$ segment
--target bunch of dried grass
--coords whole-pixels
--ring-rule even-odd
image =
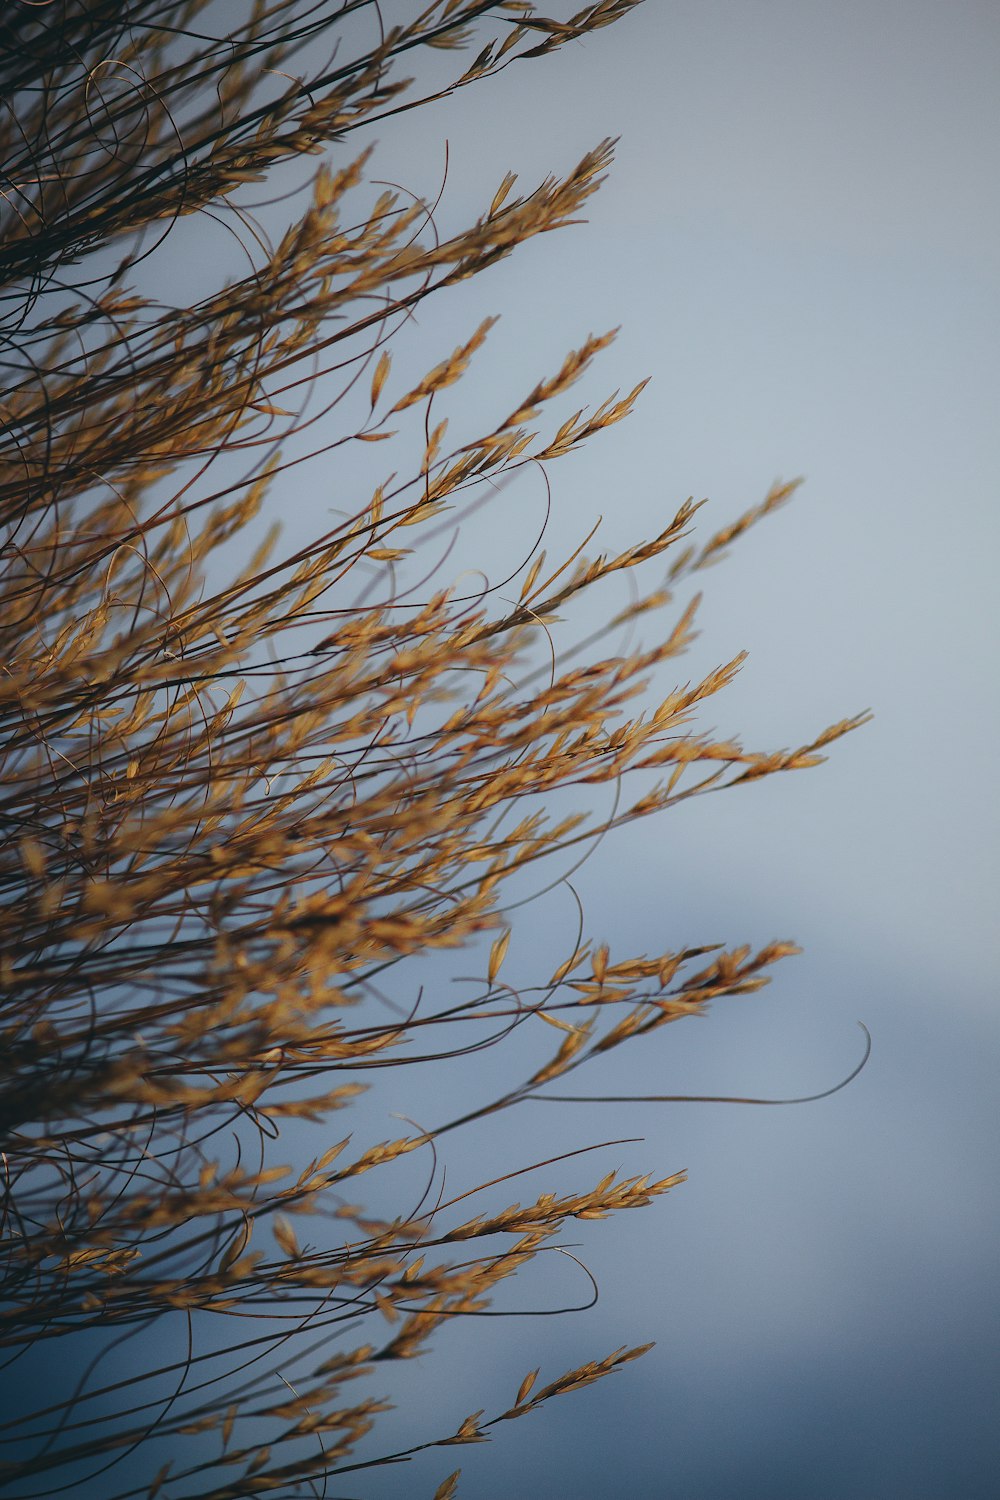
[[[527,992],[499,982],[509,937],[501,897],[517,872],[702,791],[816,763],[850,720],[794,751],[757,755],[692,728],[693,711],[731,679],[740,658],[628,716],[652,672],[691,640],[693,605],[650,648],[536,670],[530,652],[562,606],[609,575],[661,559],[661,581],[619,619],[669,603],[674,589],[791,492],[788,486],[698,548],[686,542],[696,506],[685,504],[658,537],[615,556],[525,559],[517,603],[398,585],[396,568],[502,478],[563,455],[628,413],[641,388],[547,428],[546,414],[609,340],[591,337],[479,439],[451,448],[432,410],[484,343],[490,320],[417,383],[395,382],[387,344],[421,302],[579,214],[612,157],[605,141],[569,174],[518,196],[508,176],[472,226],[440,239],[427,206],[387,191],[360,213],[368,153],[346,150],[351,133],[618,20],[635,0],[602,0],[560,23],[515,0],[440,0],[368,43],[359,5],[261,0],[223,34],[207,0],[81,0],[73,6],[8,6],[0,26],[5,176],[0,254],[6,360],[2,448],[0,973],[3,1291],[0,1343],[12,1361],[30,1350],[101,1350],[141,1332],[141,1353],[126,1380],[91,1371],[31,1412],[5,1402],[6,1493],[40,1495],[90,1483],[104,1496],[315,1495],[330,1477],[401,1457],[355,1453],[382,1406],[349,1390],[383,1361],[413,1357],[444,1320],[482,1311],[495,1287],[552,1243],[564,1224],[644,1204],[679,1180],[615,1179],[463,1220],[456,1197],[379,1218],[348,1202],[353,1182],[467,1122],[535,1097],[597,1056],[759,984],[791,945],[616,957],[582,937],[548,980]],[[280,1134],[347,1106],[378,1069],[425,1065],[497,1042],[535,1016],[558,1029],[557,1046],[513,1086],[455,1119],[365,1147],[349,1134],[294,1174],[281,1165]],[[324,535],[282,556],[272,536],[238,569],[230,561],[271,489],[301,458],[305,394],[341,382],[321,403],[323,453],[384,441],[411,406],[423,420],[419,451]],[[240,225],[254,268],[187,306],[169,306],[137,290],[179,216],[213,211]],[[466,947],[494,931],[480,986],[459,1004],[388,1006],[384,988],[413,955]],[[304,210],[273,245],[245,206],[246,189],[280,164],[335,145]],[[529,1375],[509,1408],[419,1445],[466,1443],[635,1357],[630,1348],[536,1388]],[[460,48],[487,16],[500,32],[449,85],[422,96],[396,70],[417,47]],[[649,767],[662,772],[604,821],[546,814],[558,789],[616,784]],[[273,1356],[303,1327],[292,1383]],[[191,1343],[165,1358],[176,1323]],[[365,391],[357,422],[344,397]]]

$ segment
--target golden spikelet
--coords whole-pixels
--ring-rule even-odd
[[[558,634],[558,612],[603,580],[655,564],[665,571],[611,626],[672,606],[677,588],[792,493],[784,485],[697,550],[687,542],[697,506],[686,501],[659,535],[614,555],[585,556],[593,534],[556,562],[529,543],[512,603],[491,586],[479,597],[433,576],[434,540],[522,470],[555,460],[627,417],[645,384],[564,417],[558,404],[614,336],[592,335],[474,440],[451,444],[442,405],[486,343],[493,316],[413,384],[396,384],[390,341],[424,302],[579,215],[611,163],[611,140],[519,196],[509,172],[471,225],[439,236],[431,207],[390,189],[371,198],[370,149],[352,150],[351,134],[619,21],[635,0],[600,0],[561,20],[522,0],[435,0],[373,40],[337,9],[266,0],[234,10],[221,36],[207,1],[82,3],[4,17],[0,271],[10,355],[0,438],[0,741],[5,837],[0,847],[0,1154],[4,1264],[0,1346],[8,1357],[61,1354],[42,1411],[16,1380],[3,1417],[12,1440],[0,1476],[12,1494],[56,1492],[100,1474],[105,1494],[222,1500],[314,1494],[313,1484],[441,1446],[483,1441],[500,1424],[612,1373],[644,1350],[624,1348],[535,1389],[536,1370],[497,1416],[478,1411],[403,1453],[372,1443],[386,1401],[349,1390],[391,1361],[416,1357],[450,1320],[474,1316],[565,1227],[644,1205],[682,1179],[608,1175],[589,1188],[496,1207],[493,1190],[522,1173],[553,1171],[559,1158],[508,1171],[446,1200],[435,1154],[450,1131],[550,1094],[548,1084],[721,997],[752,992],[791,943],[622,957],[581,930],[547,984],[529,982],[501,900],[511,879],[560,853],[576,860],[599,834],[703,791],[807,766],[860,719],[842,721],[794,751],[751,752],[692,726],[698,708],[732,681],[742,656],[646,705],[648,678],[691,642],[696,598],[648,645],[595,657]],[[455,1113],[379,1141],[360,1102],[389,1070],[469,1057],[528,1023],[540,1050],[522,1075]],[[252,268],[183,306],[146,292],[173,224],[200,211],[222,216],[251,245]],[[257,531],[283,488],[298,497],[304,444],[377,467],[311,542],[283,547],[277,530]],[[309,197],[275,245],[252,219],[245,190],[282,166],[325,151]],[[354,1182],[394,1184],[411,1154],[432,1163],[433,1191],[378,1214],[344,1198]],[[461,949],[476,972],[455,1002],[410,986],[411,959]],[[423,48],[472,47],[445,87],[422,92],[399,72]],[[554,799],[660,769],[602,822]],[[84,1373],[76,1354],[138,1335],[139,1356],[127,1383],[99,1356]],[[332,1113],[348,1109],[354,1129],[330,1131]],[[457,1494],[458,1471],[438,1485],[438,1500]]]

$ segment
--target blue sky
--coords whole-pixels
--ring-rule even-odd
[[[700,638],[681,670],[686,679],[748,649],[739,680],[709,706],[704,722],[759,748],[799,744],[830,722],[870,707],[877,716],[817,770],[690,802],[607,843],[575,877],[593,935],[622,953],[794,937],[806,954],[781,966],[770,989],[664,1033],[657,1049],[610,1060],[594,1091],[801,1094],[847,1074],[861,1053],[860,1018],[875,1043],[865,1074],[836,1098],[792,1109],[638,1105],[579,1110],[533,1105],[445,1140],[453,1190],[585,1142],[642,1137],[531,1181],[530,1192],[587,1184],[609,1168],[690,1172],[689,1182],[641,1213],[580,1229],[580,1254],[601,1284],[599,1305],[576,1317],[465,1324],[443,1331],[430,1357],[385,1377],[401,1408],[384,1433],[416,1441],[511,1398],[525,1372],[541,1362],[544,1379],[625,1343],[658,1342],[643,1362],[500,1433],[490,1445],[445,1450],[342,1491],[387,1500],[427,1493],[460,1462],[463,1500],[621,1495],[641,1500],[986,1500],[997,1474],[997,1002],[996,595],[1000,275],[1000,11],[991,0],[698,0],[650,0],[619,26],[379,129],[374,172],[433,199],[449,145],[442,228],[481,213],[508,168],[528,183],[569,167],[604,136],[620,136],[616,165],[581,226],[539,240],[429,308],[401,341],[398,366],[426,371],[490,312],[503,316],[449,408],[457,427],[502,415],[587,334],[621,325],[620,337],[578,389],[581,402],[653,377],[630,420],[554,467],[550,551],[571,550],[603,515],[594,551],[657,533],[685,498],[708,496],[703,535],[760,500],[776,477],[807,479],[794,504],[756,529],[705,579]],[[492,1089],[499,1056],[437,1077],[430,1102],[410,1070],[362,1107],[375,1139],[398,1133],[397,1110],[419,1117]],[[367,500],[383,455],[370,449],[278,497],[291,538],[326,525],[329,505]],[[528,475],[466,536],[456,557],[497,575],[540,519],[541,491]],[[531,981],[571,944],[575,913],[559,891],[519,913],[504,975]],[[506,1309],[586,1299],[588,1286],[570,1262],[549,1260],[507,1297]],[[185,257],[185,234],[213,234],[202,224],[179,231],[172,254],[179,281],[215,268]],[[582,634],[626,601],[604,595],[576,623]]]
[[[860,1051],[859,1017],[873,1029],[875,1053],[862,1079],[834,1100],[793,1110],[639,1106],[518,1120],[454,1147],[453,1172],[472,1174],[485,1151],[498,1170],[534,1146],[643,1135],[646,1143],[605,1152],[598,1165],[690,1170],[691,1181],[654,1208],[587,1233],[585,1259],[602,1284],[599,1307],[574,1319],[457,1330],[406,1387],[414,1432],[435,1408],[464,1416],[485,1362],[511,1388],[541,1358],[548,1374],[625,1342],[659,1341],[640,1366],[456,1458],[467,1496],[537,1495],[839,1500],[991,1495],[997,1461],[996,1114],[996,614],[1000,257],[1000,11],[990,4],[718,2],[647,5],[618,27],[409,119],[405,137],[383,129],[377,171],[431,193],[449,140],[445,224],[479,210],[508,167],[528,181],[569,165],[603,135],[621,135],[616,167],[582,227],[540,240],[466,288],[420,332],[435,359],[485,312],[502,313],[472,408],[501,405],[588,333],[622,324],[619,340],[581,390],[580,400],[654,376],[631,420],[553,471],[555,550],[605,516],[595,547],[650,534],[687,494],[712,498],[705,525],[720,524],[761,497],[775,477],[807,477],[795,504],[755,531],[706,579],[701,635],[683,675],[749,649],[739,682],[709,707],[708,722],[762,746],[797,743],[829,721],[871,706],[877,717],[816,771],[690,804],[607,845],[576,879],[595,933],[632,952],[681,941],[799,939],[807,953],[782,968],[769,991],[682,1028],[638,1066],[645,1089],[800,1093],[846,1073]],[[516,930],[508,965],[529,975],[550,924],[571,919],[554,904]],[[415,1473],[380,1478],[379,1496],[412,1495]],[[610,1061],[603,1088],[636,1088]]]

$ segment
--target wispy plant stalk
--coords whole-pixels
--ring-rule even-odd
[[[627,416],[643,387],[562,418],[552,414],[611,338],[589,335],[557,370],[514,391],[480,437],[450,445],[442,410],[490,335],[491,318],[416,381],[396,375],[392,342],[422,304],[497,262],[527,240],[577,221],[612,160],[604,141],[565,176],[488,185],[476,221],[439,236],[431,206],[393,190],[375,193],[362,131],[559,48],[627,15],[635,0],[602,0],[561,21],[515,0],[436,0],[394,25],[366,3],[83,1],[6,7],[0,23],[2,438],[0,445],[0,1103],[3,1287],[0,1328],[10,1394],[0,1415],[0,1481],[11,1495],[189,1496],[318,1495],[337,1477],[402,1457],[365,1440],[380,1416],[379,1364],[418,1355],[446,1320],[483,1313],[498,1285],[556,1242],[565,1225],[644,1205],[680,1179],[606,1176],[581,1193],[551,1191],[497,1210],[493,1182],[453,1197],[435,1190],[385,1216],[356,1205],[356,1182],[472,1121],[539,1097],[599,1056],[762,984],[791,943],[622,955],[580,934],[553,973],[516,988],[501,977],[512,930],[504,909],[522,871],[571,863],[597,835],[700,793],[815,764],[851,719],[790,750],[758,753],[700,730],[696,713],[738,671],[741,656],[651,702],[648,683],[691,642],[694,603],[640,647],[554,645],[551,668],[539,670],[538,642],[558,639],[557,612],[610,576],[637,569],[646,589],[599,637],[664,608],[738,534],[789,498],[789,484],[707,541],[693,540],[694,504],[684,502],[658,536],[617,554],[551,559],[532,546],[512,583],[469,597],[434,568],[429,544],[525,468],[549,464]],[[373,1144],[336,1120],[364,1088],[502,1043],[528,1025],[541,1051],[526,1073],[465,1109]],[[373,481],[345,513],[303,546],[245,542],[289,483],[309,484],[302,446],[370,461]],[[252,267],[183,306],[152,293],[180,218],[220,215],[250,252]],[[625,1348],[540,1386],[528,1375],[510,1406],[431,1435],[414,1450],[473,1442],[557,1396],[607,1375],[642,1351]],[[322,157],[304,204],[275,243],[252,204],[272,175],[310,153]],[[419,995],[409,959],[463,948],[482,978],[451,1001]],[[79,1376],[20,1406],[18,1368],[44,1348]],[[450,80],[427,90],[406,78],[426,47],[456,51]],[[319,1120],[325,1149],[293,1171],[283,1137]],[[588,787],[619,789],[612,816],[594,816]],[[132,1362],[127,1380],[110,1356],[124,1338]]]

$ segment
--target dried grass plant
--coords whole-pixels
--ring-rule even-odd
[[[595,659],[593,640],[561,642],[543,671],[536,646],[558,639],[557,613],[608,576],[654,564],[658,578],[612,624],[645,617],[792,492],[788,485],[699,546],[689,540],[696,506],[686,502],[660,534],[617,555],[525,556],[515,603],[420,575],[429,544],[528,465],[536,471],[627,416],[642,387],[560,420],[548,416],[610,339],[591,336],[475,440],[450,447],[441,408],[488,336],[490,319],[416,383],[395,378],[388,346],[422,303],[580,215],[612,159],[605,141],[568,174],[519,193],[508,175],[466,229],[440,237],[428,204],[369,186],[368,150],[351,150],[351,135],[619,20],[636,0],[601,0],[560,21],[514,0],[437,0],[392,26],[368,3],[59,0],[6,5],[0,24],[4,180],[0,264],[5,369],[2,449],[0,974],[4,1401],[0,1474],[7,1494],[189,1497],[330,1495],[341,1477],[410,1455],[371,1448],[381,1362],[415,1357],[445,1320],[481,1313],[498,1285],[555,1242],[564,1225],[644,1205],[679,1179],[615,1178],[496,1210],[491,1193],[433,1194],[382,1217],[355,1204],[356,1182],[472,1121],[553,1092],[592,1059],[760,985],[791,944],[615,956],[581,934],[554,973],[526,989],[500,980],[510,934],[503,899],[520,871],[586,850],[596,835],[704,792],[815,764],[849,720],[794,750],[760,754],[698,731],[695,711],[738,671],[740,656],[651,704],[647,682],[692,639],[693,604],[646,646]],[[529,1022],[540,1051],[527,1075],[462,1115],[376,1143],[328,1125],[373,1080],[390,1093],[395,1072],[499,1045]],[[283,483],[307,484],[302,437],[315,454],[362,453],[379,471],[349,516],[297,550],[243,541]],[[253,269],[180,307],[148,293],[178,220],[221,216],[248,247]],[[429,1436],[418,1448],[470,1443],[640,1354],[624,1348],[538,1387],[530,1374],[507,1407]],[[268,174],[324,152],[307,204],[273,244],[248,206]],[[426,1002],[409,980],[411,957],[456,948],[481,955],[481,983],[455,1003]],[[423,92],[400,72],[424,48],[457,49],[452,80]],[[615,813],[552,815],[558,792],[619,787]],[[73,1380],[39,1402],[17,1372],[40,1352]],[[321,1121],[326,1148],[296,1171],[287,1167],[287,1133]],[[107,1358],[125,1340],[128,1374]]]

